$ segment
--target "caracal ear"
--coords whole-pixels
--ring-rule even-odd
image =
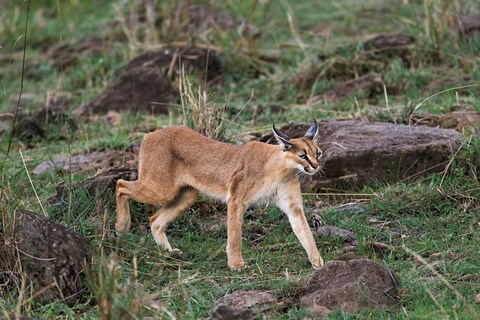
[[[315,140],[318,134],[318,125],[316,120],[314,118],[314,120],[310,127],[304,136],[307,138],[312,139],[310,140]]]
[[[285,151],[289,149],[294,145],[289,141],[290,139],[287,135],[277,130],[274,123],[273,124],[273,131],[274,135],[277,140],[283,151]]]

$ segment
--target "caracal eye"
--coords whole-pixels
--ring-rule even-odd
[[[323,153],[321,150],[316,153],[316,157],[317,159],[321,157]]]
[[[309,157],[305,154],[301,154],[303,155],[299,155],[298,157],[304,160],[307,160],[308,158]]]

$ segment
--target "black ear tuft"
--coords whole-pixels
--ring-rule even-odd
[[[272,124],[274,134],[279,137],[287,141],[291,140],[290,139],[290,137],[289,137],[285,134],[277,129],[276,130],[275,124],[273,121],[273,126]]]
[[[289,141],[290,139],[287,135],[276,129],[274,122],[272,127],[274,135],[281,147],[284,152],[292,147],[292,145]]]
[[[306,131],[305,137],[310,138],[308,139],[314,140],[314,139],[318,133],[318,125],[316,120],[314,118],[314,120],[307,132]]]

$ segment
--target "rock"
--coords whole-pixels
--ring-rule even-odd
[[[331,236],[337,237],[343,240],[344,242],[349,243],[355,245],[357,244],[356,236],[355,235],[352,231],[339,228],[335,226],[322,226],[324,227],[319,227],[314,230],[316,235],[320,237],[333,237]]]
[[[444,90],[456,87],[464,86],[469,85],[474,81],[471,76],[453,76],[449,75],[445,77],[439,76],[435,77],[430,83],[423,88],[423,91],[427,93],[437,93]],[[442,71],[437,71],[441,74]]]
[[[448,163],[449,156],[459,148],[460,134],[453,130],[434,128],[423,126],[412,126],[383,123],[356,121],[324,121],[319,123],[319,135],[317,143],[323,150],[321,161],[323,166],[321,175],[316,175],[303,180],[302,185],[305,190],[319,190],[323,188],[356,189],[377,183],[390,183],[398,181],[409,181],[424,177],[431,173],[443,171]],[[290,123],[279,129],[292,138],[304,135],[310,124],[303,123]],[[276,143],[271,135],[266,135],[259,140],[271,143]]]
[[[47,138],[51,140],[62,139],[67,136],[68,133],[73,133],[77,128],[76,122],[74,120],[67,111],[71,101],[69,96],[61,95],[53,95],[46,103],[41,105],[38,111],[32,113],[23,111],[18,112],[17,120],[14,131],[14,136],[27,141]],[[55,125],[60,127],[59,131],[55,132],[55,135],[48,135],[48,125]],[[8,122],[12,122],[14,118],[15,110],[5,115],[2,118]]]
[[[382,265],[370,260],[358,259],[347,261],[330,261],[323,267],[315,271],[311,277],[301,290],[300,297],[300,304],[308,309],[310,314],[314,317],[323,317],[331,311],[341,309],[350,313],[366,309],[377,308],[385,308],[390,309],[395,307],[397,301],[396,292],[398,285],[398,281],[392,271]]]
[[[127,110],[133,112],[143,111],[155,113],[168,113],[168,104],[176,103],[176,97],[172,85],[162,72],[152,65],[147,65],[129,69],[112,82],[103,92],[88,103],[75,110],[74,114],[78,116],[84,116],[98,114],[104,114],[110,111],[120,111]]]
[[[213,311],[209,319],[219,320],[222,319],[228,320],[233,319],[255,319],[255,314],[253,310],[257,312],[262,312],[270,308],[275,305],[278,305],[278,297],[269,291],[249,290],[251,291],[237,291],[227,295],[215,301]]]
[[[82,190],[96,199],[102,199],[108,194],[113,194],[116,186],[116,181],[119,179],[123,179],[129,181],[133,181],[137,179],[138,173],[136,168],[126,167],[115,167],[99,173],[93,177],[87,178],[87,179],[70,184],[62,182],[57,185],[56,194],[52,196],[48,199],[48,202],[53,203],[57,202],[64,198],[68,195],[69,187],[73,190]]]
[[[350,80],[340,84],[331,89],[330,89],[319,95],[312,97],[308,102],[309,106],[315,104],[322,102],[334,102],[345,98],[349,96],[353,95],[359,91],[363,91],[369,97],[373,91],[380,89],[382,84],[382,79],[380,75],[374,73],[362,76],[357,79]]]
[[[312,217],[312,224],[314,228],[314,232],[317,236],[322,237],[329,237],[333,236],[341,238],[345,242],[353,245],[357,245],[357,240],[355,235],[352,231],[339,228],[335,226],[326,226],[324,222],[319,215],[315,214]]]
[[[374,252],[381,257],[385,256],[394,251],[394,247],[390,245],[381,242],[375,241],[371,241],[369,244],[369,245]]]
[[[404,60],[410,60],[411,48],[415,43],[415,38],[411,35],[399,33],[394,33],[392,34],[382,34],[375,37],[366,41],[363,45],[363,49],[371,55],[373,56],[388,57],[400,57]]]
[[[213,80],[220,75],[220,64],[215,51],[196,47],[178,48],[172,48],[148,52],[133,59],[122,73],[101,93],[91,101],[75,110],[74,114],[81,116],[99,114],[104,114],[110,111],[128,111],[135,112],[144,111],[154,113],[168,113],[170,105],[176,103],[179,94],[171,83],[182,64],[187,72],[195,71],[201,79]]]
[[[122,121],[122,117],[120,113],[113,111],[108,111],[103,117],[103,122],[107,125],[116,126],[120,125]]]
[[[455,282],[467,282],[474,283],[472,282],[479,283],[480,283],[480,274],[464,274],[466,275],[458,276],[456,277]]]
[[[188,4],[187,7],[188,20],[195,25],[197,29],[207,30],[208,29],[217,27],[222,29],[222,30],[235,28],[245,21],[236,20],[237,19],[228,14],[228,12],[215,7],[210,6],[206,6],[199,4]]]
[[[53,159],[45,161],[36,166],[33,171],[33,175],[39,175],[58,170],[64,172],[93,172],[107,169],[118,166],[137,166],[138,160],[139,144],[135,144],[123,150],[117,150],[95,151],[90,153],[71,156],[60,156]]]
[[[82,55],[89,54],[100,54],[108,47],[101,39],[93,38],[85,39],[75,43],[61,43],[52,47],[46,54],[48,58],[52,61],[52,65],[56,68],[60,69],[64,69],[73,65],[77,62]]]
[[[3,231],[3,237],[8,240],[0,246],[0,268],[2,273],[14,274],[25,273],[29,281],[33,286],[33,292],[39,294],[39,298],[52,302],[60,299],[67,302],[71,306],[82,299],[86,289],[86,280],[84,272],[89,254],[89,243],[85,238],[61,225],[56,223],[51,220],[43,218],[32,212],[19,210],[12,221],[7,222]]]
[[[365,212],[365,205],[360,204],[356,203],[347,203],[349,204],[345,204],[338,207],[336,209],[343,212],[348,212],[354,214],[362,213]]]
[[[470,36],[473,38],[472,39],[480,34],[480,13],[474,13],[461,17],[457,24],[457,31],[460,35],[464,37],[466,36]]]
[[[202,81],[205,77],[208,81],[214,80],[222,74],[218,53],[212,49],[197,47],[168,47],[160,50],[147,52],[140,55],[130,61],[126,68],[126,71],[134,69],[143,66],[154,66],[163,71],[163,74],[169,77],[178,75],[182,64],[187,72],[191,72],[196,71],[200,73]]]
[[[461,133],[476,134],[478,130],[480,123],[480,112],[476,111],[460,111],[444,114],[439,116],[435,116],[435,115],[419,117],[416,123],[418,125],[428,125],[434,127],[438,127],[448,129],[453,129]]]
[[[233,307],[225,305],[217,305],[210,316],[209,320],[255,320],[254,312],[250,309],[244,308]]]
[[[125,7],[129,12],[126,17],[119,18],[111,24],[108,29],[114,29],[120,26],[124,29],[133,30],[144,30],[147,32],[137,32],[136,36],[132,33],[131,37],[138,37],[139,41],[149,42],[153,40],[149,34],[151,28],[155,28],[155,31],[165,32],[166,40],[174,40],[176,35],[182,34],[187,35],[192,38],[199,38],[205,41],[201,42],[211,42],[211,32],[217,30],[221,32],[246,26],[245,21],[232,16],[226,11],[209,4],[205,4],[185,2],[174,2],[170,7],[157,1],[141,1],[132,7],[138,7],[132,12],[131,6]],[[120,38],[120,42],[126,39]]]
[[[416,45],[416,41],[414,37],[408,34],[396,33],[390,34],[381,34],[376,36],[361,43],[343,46],[327,54],[320,53],[318,57],[319,60],[314,62],[305,73],[301,73],[308,79],[296,79],[301,81],[302,87],[308,84],[312,84],[319,75],[328,79],[341,79],[345,80],[355,78],[360,78],[368,74],[377,73],[381,74],[390,70],[392,61],[399,58],[407,64],[412,63],[415,56],[412,52]],[[431,53],[426,54],[431,56]]]

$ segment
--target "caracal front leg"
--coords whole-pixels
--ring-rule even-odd
[[[244,204],[239,204],[236,200],[230,199],[227,204],[228,206],[228,213],[227,222],[228,230],[227,249],[228,265],[231,269],[236,270],[240,270],[244,265],[244,261],[242,257],[242,230],[243,216],[245,208]]]
[[[287,214],[289,221],[296,236],[306,251],[311,264],[315,267],[320,267],[324,265],[324,261],[320,255],[313,237],[313,235],[304,214],[302,201],[299,184],[294,186],[288,186],[286,190],[279,192],[276,201],[278,207]]]

